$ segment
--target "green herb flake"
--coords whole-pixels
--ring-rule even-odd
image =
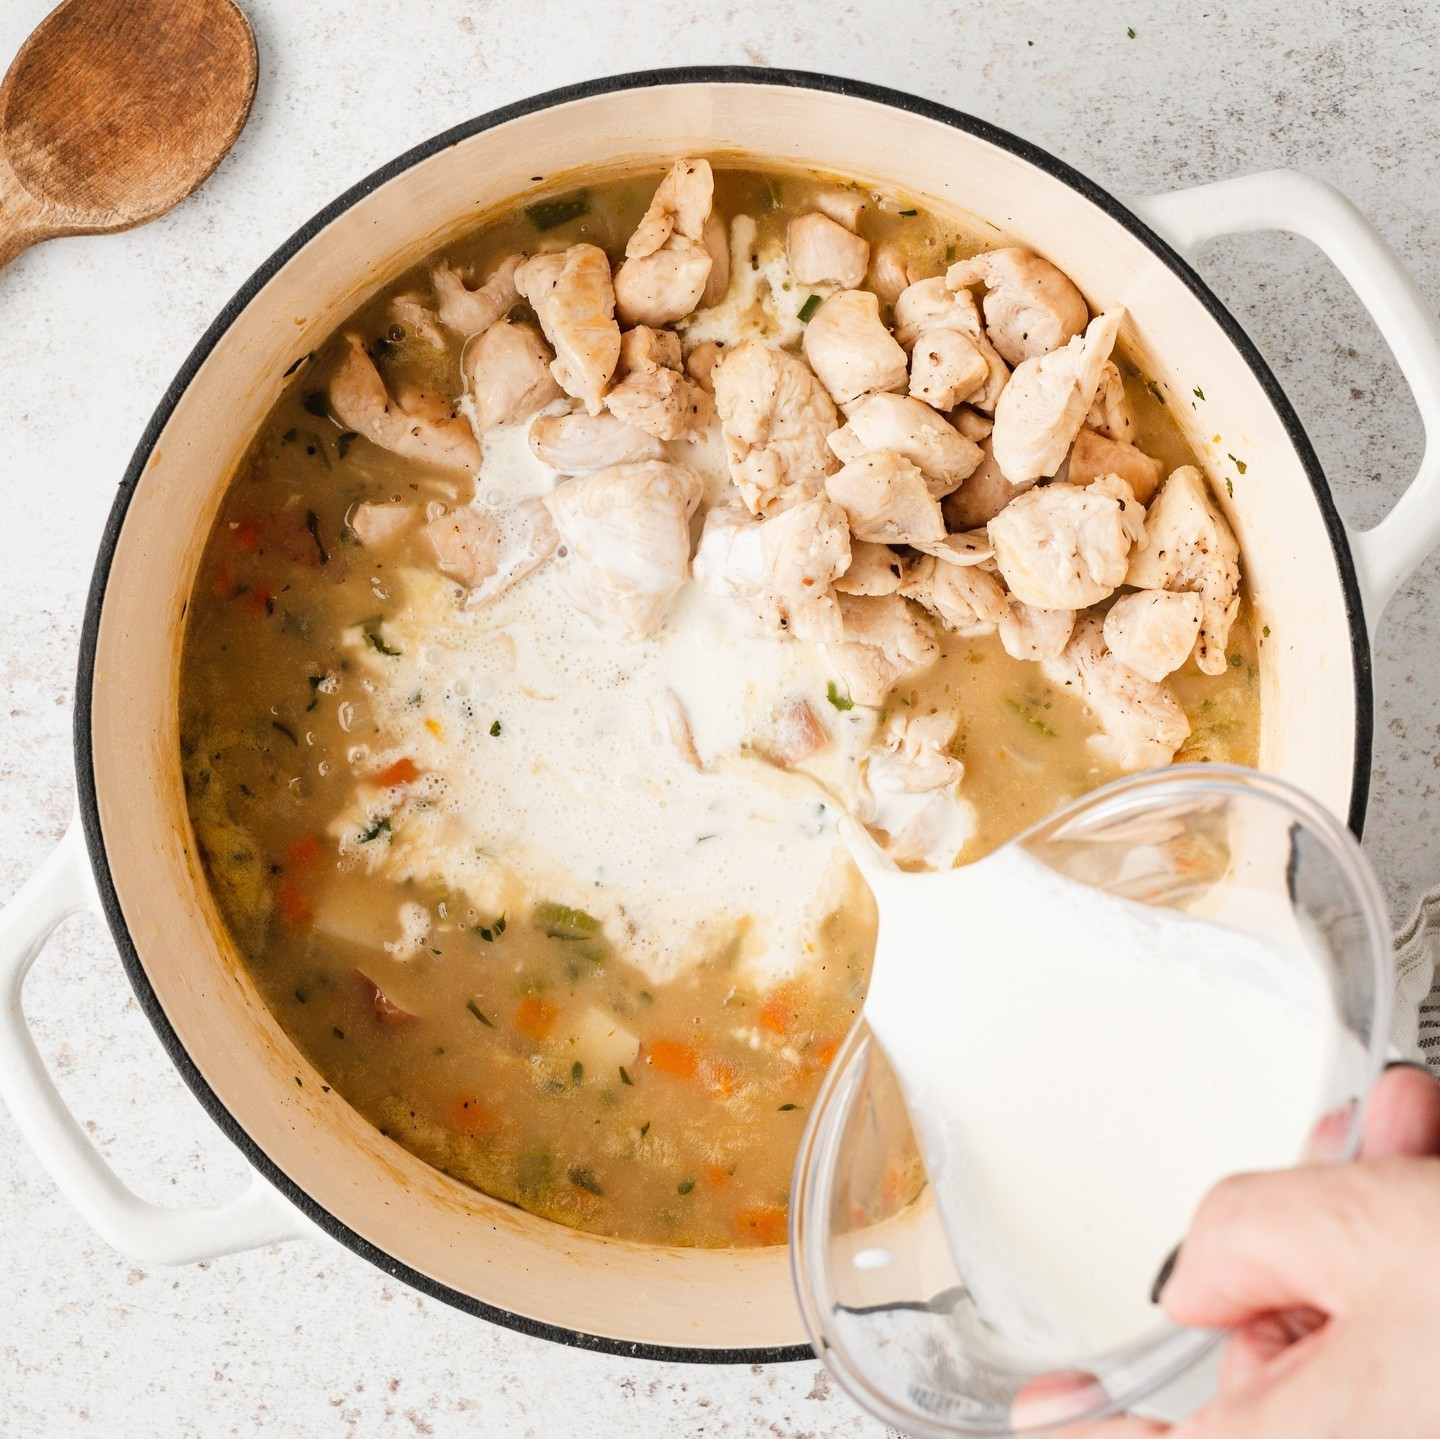
[[[627,1086],[633,1087],[633,1080],[628,1073],[624,1066],[619,1066],[619,1074],[622,1083]]]
[[[567,1176],[572,1184],[596,1196],[603,1196],[603,1190],[593,1173],[587,1169],[579,1166],[572,1166],[567,1169]]]
[[[1162,406],[1166,405],[1165,399],[1154,380],[1145,380],[1146,387],[1152,395]]]
[[[1127,27],[1126,33],[1128,38],[1132,40],[1136,38],[1136,31],[1131,27]]]
[[[599,921],[582,910],[550,902],[538,905],[533,915],[535,923],[550,938],[570,941],[588,938],[598,933],[601,927]]]
[[[822,303],[822,296],[812,293],[807,298],[797,312],[797,318],[803,323],[809,323]]]
[[[1243,476],[1247,470],[1247,464],[1233,455],[1227,452],[1227,456],[1235,466],[1238,474]]]
[[[363,624],[362,629],[365,638],[378,653],[391,657],[399,657],[403,652],[386,644],[381,634],[381,628],[383,624],[383,617],[378,617]]]
[[[545,232],[576,219],[589,213],[591,207],[590,198],[587,191],[581,190],[571,194],[537,201],[524,208],[524,213],[536,231]]]
[[[583,1081],[584,1071],[584,1067],[582,1062],[577,1060],[572,1064],[571,1071],[571,1075],[572,1083],[578,1085]]]
[[[651,1121],[646,1121],[639,1131],[640,1137],[643,1138],[647,1135],[651,1127]]]
[[[685,1196],[691,1193],[695,1186],[695,1180],[688,1179],[681,1182],[677,1185],[677,1193],[681,1196]]]
[[[640,990],[638,996],[641,1001],[647,1004],[651,1004],[654,1002],[653,995],[649,992],[645,990]]]
[[[467,1002],[466,1008],[477,1020],[485,1026],[491,1028],[495,1028],[494,1024],[479,1007],[475,1000],[472,999]]]
[[[1194,396],[1202,401],[1206,400],[1202,387],[1196,386],[1193,390]]]
[[[355,431],[348,430],[341,433],[336,440],[337,452],[339,459],[344,460],[358,435]]]
[[[780,1105],[778,1108],[778,1112],[788,1112],[796,1110],[798,1107],[797,1103],[790,1102]]]
[[[294,745],[298,746],[298,739],[293,729],[286,725],[278,721],[272,721],[272,727],[277,731],[284,736]]]
[[[330,556],[319,535],[319,521],[315,510],[308,510],[306,524],[316,548],[321,566],[328,564]]]
[[[1057,732],[1036,715],[1030,707],[1011,697],[1007,696],[1005,700],[1006,705],[1025,720],[1028,724],[1047,737],[1056,738]]]
[[[916,217],[919,213],[916,208],[900,209],[897,213],[902,217]]]
[[[311,391],[304,396],[302,402],[303,408],[310,414],[319,418],[329,418],[328,396],[322,391]]]
[[[489,735],[492,737],[499,737],[502,731],[501,723],[500,719],[496,719],[489,728]]]
[[[827,684],[827,700],[835,709],[842,712],[852,710],[854,706],[854,701],[848,697],[840,694],[835,683],[832,681]]]
[[[372,821],[370,826],[358,835],[358,842],[362,844],[370,843],[384,834],[389,843],[393,837],[393,832],[390,818],[386,815]]]
[[[1271,632],[1269,626],[1265,625],[1262,629],[1262,636],[1265,638],[1269,638]]]
[[[308,676],[307,681],[311,691],[311,701],[306,707],[306,713],[313,711],[317,707],[319,698],[320,688],[324,681],[324,675]]]
[[[1233,498],[1234,494],[1234,489],[1233,482],[1228,476],[1225,481],[1225,486],[1227,491],[1227,495]]]
[[[503,912],[500,917],[487,926],[477,926],[477,931],[485,942],[492,943],[504,934],[506,926],[506,917]]]
[[[945,249],[945,260],[947,264],[952,263],[956,257],[956,245],[950,242]]]

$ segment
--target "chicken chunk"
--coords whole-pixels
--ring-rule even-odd
[[[1063,484],[1044,485],[1018,497],[987,525],[999,570],[1013,596],[1025,603],[1043,609],[1081,609],[1101,601],[1126,580],[1131,548],[1145,536],[1144,511],[1123,481],[1111,475],[1084,488]]]
[[[787,228],[786,245],[788,261],[794,279],[801,285],[836,284],[847,290],[857,290],[863,282],[869,263],[870,248],[869,243],[825,214],[808,213],[791,220]]]
[[[743,599],[764,627],[813,640],[836,640],[841,635],[840,614],[831,589],[834,580],[846,571],[852,558],[845,514],[827,498],[817,497],[798,503],[770,518],[756,519],[742,506],[717,507],[708,513],[692,567],[696,582],[705,592]]]
[[[1075,611],[1068,609],[1041,609],[1012,598],[1007,615],[999,622],[998,631],[1002,646],[1011,657],[1023,661],[1037,661],[1057,658],[1063,652],[1073,632],[1076,618]]]
[[[801,695],[791,695],[782,700],[771,715],[771,729],[766,748],[783,767],[792,768],[829,744],[829,736],[809,702]]]
[[[714,369],[725,350],[724,342],[711,340],[702,342],[696,346],[684,360],[684,368],[687,375],[698,385],[710,395],[714,395]]]
[[[1147,512],[1144,538],[1131,557],[1126,582],[1141,589],[1162,589],[1200,594],[1203,616],[1195,648],[1196,663],[1204,673],[1218,675],[1227,670],[1226,645],[1239,609],[1240,564],[1238,542],[1212,498],[1199,471],[1190,465],[1173,470]]]
[[[1103,368],[1099,386],[1085,423],[1091,429],[1113,440],[1130,443],[1135,440],[1135,423],[1120,371],[1114,360],[1109,360]]]
[[[349,527],[364,547],[374,547],[387,544],[408,529],[418,518],[417,506],[400,503],[361,502],[354,506],[347,517]]]
[[[914,547],[946,563],[964,566],[981,566],[995,573],[994,548],[989,539],[987,530],[982,527],[972,530],[946,534],[941,540],[933,542],[917,542]]]
[[[496,322],[465,350],[463,365],[467,389],[472,401],[475,429],[480,434],[493,427],[526,419],[562,394],[549,367],[554,356],[534,326],[502,319]]]
[[[621,355],[616,372],[616,381],[606,396],[606,406],[615,417],[661,439],[673,439],[689,434],[702,434],[709,420],[709,397],[681,372],[680,339],[671,331],[639,326],[622,335]]]
[[[993,432],[993,419],[968,406],[961,406],[950,415],[951,422],[960,433],[978,444],[989,438]]]
[[[567,393],[582,400],[591,416],[600,413],[603,395],[618,363],[621,333],[615,319],[616,299],[606,253],[594,245],[579,243],[562,252],[539,254],[521,264],[514,274],[519,292],[529,301],[556,356],[551,368],[555,378]]]
[[[883,735],[883,749],[869,759],[867,778],[872,790],[924,793],[958,783],[964,775],[964,764],[947,751],[958,730],[958,715],[942,710],[929,714],[911,714],[901,711],[890,717]]]
[[[549,513],[539,498],[529,498],[494,512],[497,529],[494,542],[493,571],[469,585],[464,602],[466,608],[476,608],[497,598],[550,557],[558,546],[559,536]]]
[[[852,232],[858,231],[859,223],[868,207],[868,201],[861,190],[850,188],[833,188],[820,191],[815,198],[815,206],[823,215]]]
[[[930,492],[921,470],[904,456],[891,451],[881,450],[863,455],[826,478],[825,489],[830,498],[844,510],[856,539],[884,544],[907,544],[918,541],[938,541],[944,537],[945,527],[939,503]]]
[[[707,160],[683,159],[676,162],[662,180],[643,219],[626,245],[626,258],[614,275],[614,290],[617,313],[626,325],[667,325],[693,312],[704,296],[714,264],[705,230],[713,206],[713,176]],[[716,243],[712,230],[709,245]]]
[[[828,645],[826,650],[853,703],[878,709],[895,683],[927,670],[939,657],[939,648],[930,630],[900,595],[856,596],[841,594],[838,598],[842,622],[842,640]]]
[[[472,507],[464,507],[439,516],[426,524],[424,532],[435,552],[438,569],[468,588],[475,587],[498,571],[499,523],[493,512]]]
[[[690,553],[689,519],[699,502],[703,486],[700,476],[687,466],[659,461],[617,465],[565,482],[542,498],[566,549],[561,580],[572,604],[598,621],[618,621],[635,637],[644,638],[660,624],[669,603],[686,580]]]
[[[389,313],[407,334],[412,334],[436,350],[445,350],[447,342],[437,322],[437,316],[423,296],[412,291],[394,297],[390,302]]]
[[[471,289],[466,273],[452,266],[440,266],[433,272],[432,282],[440,323],[463,336],[482,333],[511,310],[519,302],[520,294],[515,282],[515,273],[524,258],[517,254],[504,258],[481,285]]]
[[[1088,741],[1100,754],[1129,772],[1168,764],[1191,730],[1183,710],[1168,689],[1137,674],[1110,652],[1104,641],[1102,620],[1094,614],[1081,617],[1069,642],[1060,656],[1042,662],[1042,674],[1053,683],[1079,696],[1098,720],[1104,732]]]
[[[1003,248],[954,263],[946,272],[946,284],[955,291],[981,282],[988,287],[982,303],[988,337],[1001,356],[1013,366],[1055,350],[1085,329],[1090,315],[1083,296],[1066,275],[1044,258],[1019,248]]]
[[[1194,647],[1202,621],[1203,607],[1200,595],[1159,590],[1141,590],[1118,598],[1104,619],[1104,639],[1110,650],[1123,664],[1148,680],[1158,682],[1183,665]]]
[[[1103,436],[1088,428],[1081,428],[1069,453],[1066,481],[1071,484],[1086,485],[1106,474],[1114,474],[1125,480],[1140,503],[1148,504],[1155,494],[1163,474],[1163,465],[1131,444]]]
[[[909,394],[939,410],[947,411],[976,394],[982,395],[990,374],[990,367],[976,344],[960,331],[939,328],[928,331],[918,339],[912,350]]]
[[[894,306],[902,293],[910,283],[907,260],[903,251],[894,244],[884,243],[873,248],[869,272],[866,278],[866,287],[874,291],[884,305]]]
[[[968,290],[952,291],[940,275],[910,284],[895,302],[896,340],[907,350],[913,352],[921,336],[943,330],[957,333],[970,340],[987,366],[984,382],[967,398],[978,408],[992,414],[1010,377],[1010,368],[986,335],[975,300]]]
[[[752,513],[764,515],[820,494],[826,476],[838,466],[825,440],[839,420],[828,394],[805,363],[794,356],[752,339],[724,352],[714,369],[715,405],[721,421],[730,472]]]
[[[987,524],[1018,496],[1032,488],[1034,481],[1019,486],[1011,485],[1001,471],[993,456],[991,440],[980,441],[981,460],[975,471],[965,480],[958,490],[946,497],[943,503],[943,512],[947,525],[953,530],[966,530]]]
[[[1104,366],[1114,345],[1123,311],[1115,308],[1094,319],[1084,332],[1059,349],[1019,364],[996,404],[993,452],[1006,478],[1013,484],[1053,475],[1065,458],[1093,402]]]
[[[947,564],[925,554],[908,568],[899,593],[916,601],[939,619],[946,628],[963,637],[974,637],[993,633],[1008,612],[1010,602],[1003,585],[996,576],[978,567]]]
[[[879,393],[866,397],[851,410],[846,424],[827,437],[827,444],[842,462],[851,462],[869,453],[884,450],[900,454],[923,472],[929,492],[938,499],[956,489],[978,466],[982,457],[979,447],[958,433],[947,420],[921,401],[892,393]]]
[[[665,444],[656,437],[622,421],[607,411],[594,416],[577,411],[571,414],[539,417],[532,423],[529,433],[529,445],[536,457],[563,474],[578,474],[621,464],[669,458]]]
[[[834,588],[839,592],[856,595],[882,595],[896,593],[902,583],[903,565],[899,556],[888,546],[852,539],[850,545],[850,565],[834,582]]]
[[[725,298],[729,288],[731,259],[729,239],[724,220],[713,211],[704,223],[701,242],[711,260],[711,268],[701,296],[700,305],[706,308],[717,305]]]
[[[820,305],[806,328],[802,346],[806,359],[837,404],[847,404],[870,392],[905,389],[908,379],[905,353],[879,318],[879,302],[876,296],[865,290],[849,289],[831,296]]]
[[[347,334],[345,352],[330,381],[329,400],[342,425],[402,457],[453,469],[473,471],[480,466],[481,454],[473,432],[454,405],[428,392],[390,393],[358,334]]]

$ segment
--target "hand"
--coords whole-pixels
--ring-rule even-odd
[[[1132,1417],[1064,1427],[1054,1439],[1434,1439],[1440,1425],[1440,1222],[1440,1085],[1419,1069],[1398,1066],[1380,1078],[1367,1111],[1360,1162],[1235,1177],[1219,1184],[1203,1202],[1160,1299],[1166,1315],[1179,1324],[1234,1330],[1225,1347],[1216,1398],[1177,1427]],[[1040,1425],[1056,1395],[1095,1384],[1087,1376],[1051,1376],[1021,1393],[1013,1412],[1016,1425]],[[1318,1150],[1333,1142],[1334,1125],[1317,1132]]]

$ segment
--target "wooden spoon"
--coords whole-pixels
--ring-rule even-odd
[[[249,114],[257,79],[256,45],[249,23],[231,0],[64,0],[27,39],[0,85],[0,266],[34,243],[60,235],[119,231],[150,221],[175,206],[208,177],[236,139]]]

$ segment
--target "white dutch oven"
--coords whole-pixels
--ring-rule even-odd
[[[547,174],[721,150],[883,182],[979,218],[1056,261],[1098,307],[1125,306],[1131,339],[1200,453],[1224,474],[1227,451],[1247,462],[1225,506],[1242,542],[1262,645],[1263,764],[1361,825],[1367,798],[1372,722],[1369,632],[1391,594],[1440,536],[1440,455],[1429,447],[1417,481],[1375,530],[1347,532],[1292,408],[1252,344],[1188,264],[1204,241],[1226,232],[1284,228],[1310,237],[1333,259],[1367,305],[1413,387],[1431,439],[1440,410],[1440,340],[1435,319],[1383,240],[1336,191],[1294,173],[1270,172],[1124,205],[1044,152],[974,119],[911,97],[848,81],[772,71],[705,69],[620,77],[549,94],[477,119],[410,152],[347,193],[301,230],[245,286],[204,337],[159,406],[120,490],[97,564],[84,633],[74,724],[80,820],[0,918],[0,970],[5,1002],[0,1092],[58,1185],[113,1246],[148,1263],[179,1263],[324,1232],[416,1287],[484,1317],[563,1342],[658,1357],[736,1361],[806,1356],[784,1251],[687,1251],[638,1246],[572,1232],[476,1194],[386,1140],[322,1083],[261,1004],[208,897],[186,817],[176,732],[178,662],[184,605],[229,474],[293,364],[387,279]],[[82,906],[104,912],[137,995],[180,1072],[257,1172],[243,1195],[215,1208],[157,1209],[129,1193],[95,1150],[48,1080],[21,1015],[24,974],[58,921]]]

